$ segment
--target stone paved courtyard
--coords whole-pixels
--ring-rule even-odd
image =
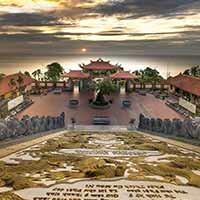
[[[138,94],[134,93],[130,94],[116,94],[109,98],[113,100],[113,103],[109,109],[105,110],[98,110],[90,108],[88,104],[89,99],[92,98],[93,94],[88,92],[78,94],[70,93],[54,94],[50,93],[45,96],[32,96],[34,104],[19,114],[18,117],[20,118],[25,115],[36,116],[34,115],[44,116],[48,115],[52,116],[56,116],[64,111],[66,115],[66,123],[69,124],[71,117],[75,117],[77,124],[86,125],[91,125],[93,116],[109,116],[111,120],[111,125],[127,125],[131,118],[138,118],[140,113],[142,113],[149,117],[162,118],[160,119],[170,118],[168,119],[178,118],[183,119],[183,117],[165,105],[165,101],[157,99],[153,95],[147,94],[147,96],[142,96]],[[79,99],[81,105],[77,108],[70,108],[68,105],[70,99],[72,98]],[[122,103],[121,103],[123,99],[127,99],[132,101],[132,108],[122,108]]]

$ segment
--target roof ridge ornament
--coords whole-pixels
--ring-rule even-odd
[[[103,62],[103,60],[104,59],[100,58],[96,61],[99,62]]]

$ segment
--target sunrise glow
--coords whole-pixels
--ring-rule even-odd
[[[86,48],[82,48],[81,51],[82,53],[86,53],[87,51],[87,49]]]
[[[1,28],[0,33],[4,37],[3,41],[12,36],[13,40],[22,39],[21,34],[25,35],[23,45],[30,43],[38,43],[41,38],[46,49],[49,49],[48,44],[53,42],[58,48],[62,44],[66,43],[66,46],[75,41],[81,44],[83,41],[94,46],[93,42],[97,41],[104,44],[104,41],[111,42],[115,41],[116,49],[120,49],[128,53],[131,49],[135,50],[134,46],[143,51],[143,46],[147,53],[151,51],[151,46],[156,44],[159,54],[161,49],[164,53],[163,45],[166,45],[172,49],[177,49],[173,46],[179,43],[180,51],[184,51],[184,47],[190,45],[195,45],[199,42],[198,35],[198,28],[200,16],[199,12],[194,12],[199,6],[199,2],[189,3],[184,3],[180,5],[174,1],[166,1],[160,6],[161,2],[155,1],[144,1],[144,4],[142,5],[136,1],[120,0],[112,1],[106,0],[102,1],[96,0],[89,1],[69,0],[66,1],[60,0],[3,0],[0,3]],[[19,49],[14,46],[15,42],[11,42],[12,48],[8,48],[16,51]],[[193,51],[198,52],[198,48],[192,48]],[[163,10],[159,9],[153,9],[161,6]],[[22,51],[25,52],[26,47],[22,47]],[[100,50],[104,45],[99,45]],[[84,53],[88,50],[80,50]],[[31,41],[33,37],[35,37],[34,41]],[[187,38],[189,33],[190,39]],[[77,51],[73,48],[73,52]],[[2,43],[3,46],[8,46]],[[64,53],[64,46],[62,50]],[[147,48],[146,44],[149,43]]]

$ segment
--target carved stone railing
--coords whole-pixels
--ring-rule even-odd
[[[185,138],[192,139],[200,140],[200,119],[186,119],[183,121],[179,119],[172,119],[174,120],[167,119],[161,120],[163,119],[148,118],[146,117],[142,114],[140,114],[138,129],[141,130],[145,130],[151,132],[159,133],[167,135],[172,135]]]
[[[65,126],[65,115],[63,112],[60,116],[54,117],[46,116],[48,117],[41,117],[35,116],[33,117],[25,116],[20,120],[16,118],[10,119],[9,121],[1,120],[0,121],[0,141],[11,138],[15,138],[21,136],[31,135],[44,132],[53,130],[58,129],[64,128]]]

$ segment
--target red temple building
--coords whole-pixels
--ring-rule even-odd
[[[110,70],[116,70],[121,66],[115,65],[110,64],[110,61],[105,61],[101,59],[96,60],[98,61],[90,61],[90,63],[86,65],[84,64],[80,65],[81,68],[86,70],[90,70],[94,71],[95,70],[100,71],[107,70],[105,71]]]
[[[92,80],[96,80],[106,78],[110,78],[118,87],[120,91],[120,87],[124,85],[127,92],[129,92],[133,91],[134,87],[134,79],[140,78],[138,76],[128,71],[124,71],[121,67],[120,65],[114,65],[109,62],[111,61],[105,61],[101,59],[96,60],[98,61],[90,61],[90,63],[86,65],[87,64],[83,64],[79,65],[82,70],[71,70],[67,73],[63,74],[63,78],[67,80],[69,87],[73,88],[75,85],[79,86],[79,90],[88,89],[90,89],[90,84]]]

